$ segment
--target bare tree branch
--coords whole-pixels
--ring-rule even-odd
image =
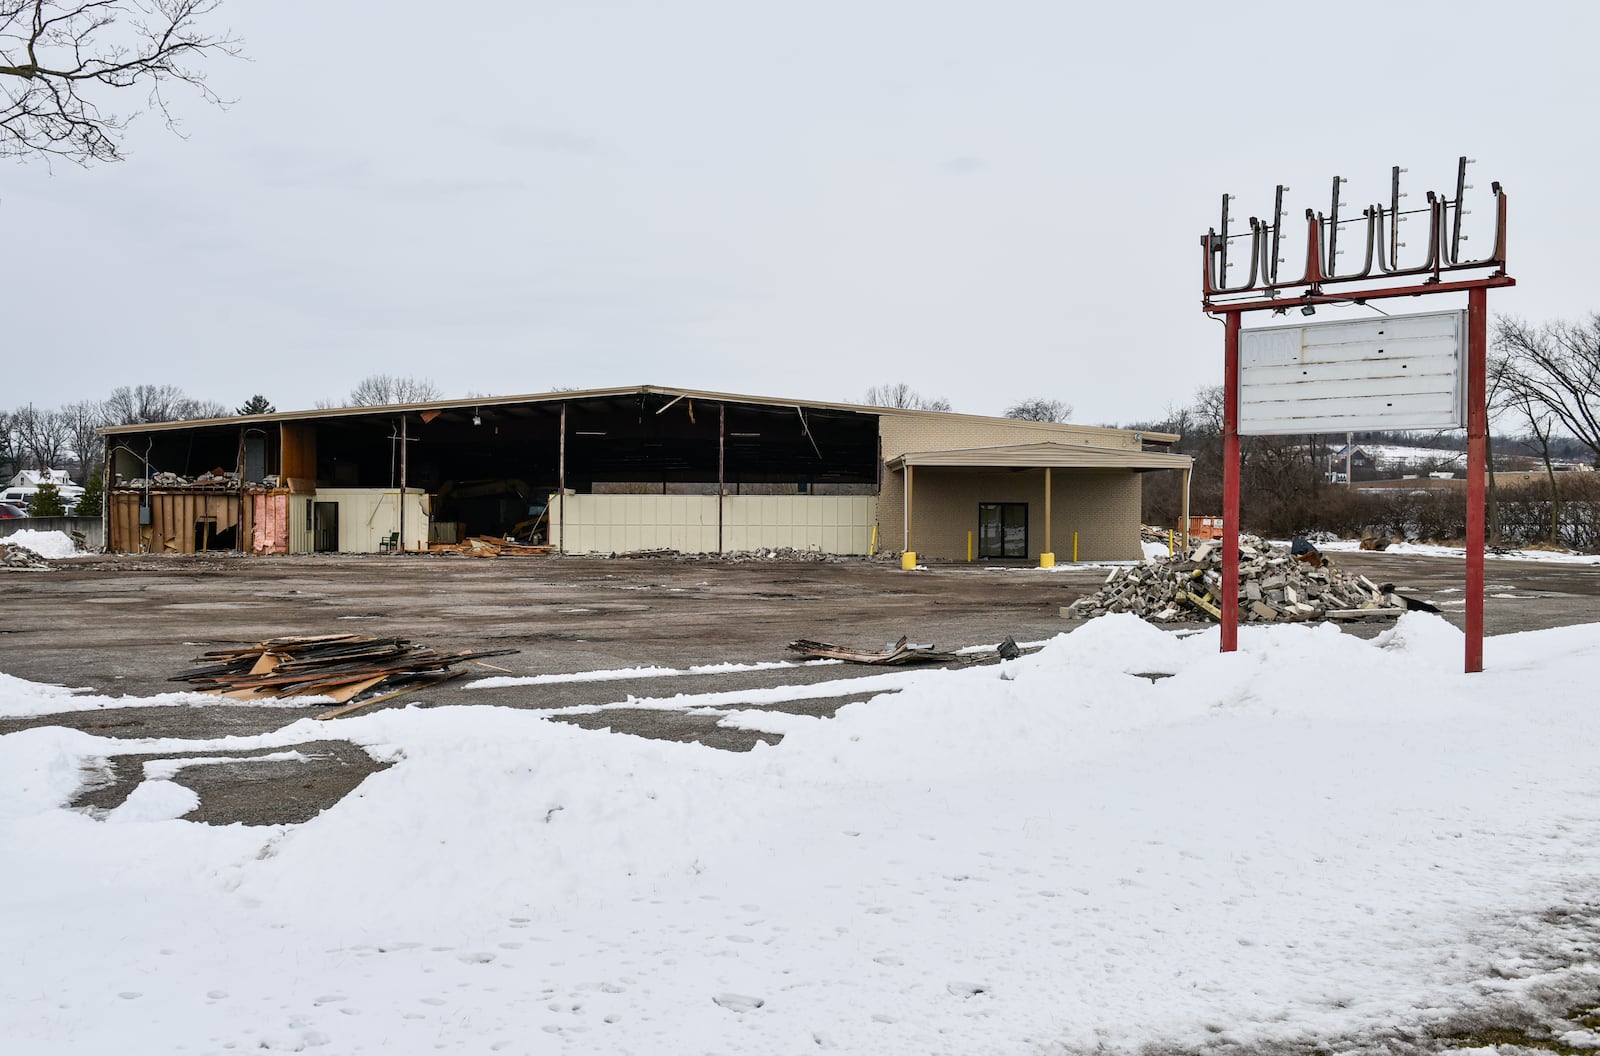
[[[102,405],[105,424],[118,425],[139,424],[229,416],[229,411],[225,406],[215,401],[200,400],[187,396],[179,387],[172,385],[119,386]]]
[[[376,374],[363,379],[351,392],[345,406],[378,406],[429,402],[440,399],[442,394],[438,387],[429,379],[383,374]]]
[[[1529,422],[1542,410],[1551,417],[1553,425],[1589,449],[1595,465],[1600,466],[1600,314],[1593,314],[1581,324],[1559,321],[1535,327],[1515,318],[1498,318],[1493,341],[1498,361],[1496,374],[1507,403],[1522,411]]]
[[[870,387],[862,398],[865,405],[904,409],[915,409],[941,411],[949,412],[952,408],[948,400],[941,398],[926,398],[906,383],[901,382]]]
[[[1004,413],[1004,417],[1014,419],[1040,422],[1063,423],[1068,421],[1072,414],[1072,406],[1060,400],[1037,397],[1023,400],[1009,407]]]
[[[209,104],[228,105],[207,84],[203,61],[212,54],[240,55],[240,41],[225,31],[214,35],[201,27],[220,5],[220,0],[0,0],[0,157],[61,157],[79,164],[121,160],[120,138],[132,116],[101,110],[102,90],[148,87],[147,107],[161,114],[168,128],[176,131],[177,122],[169,110],[162,89],[175,82],[193,87]]]

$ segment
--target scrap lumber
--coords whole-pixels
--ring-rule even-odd
[[[315,716],[316,720],[323,721],[344,716],[358,710],[394,699],[407,693],[420,689],[427,688],[463,675],[466,671],[450,671],[438,676],[428,677],[382,694],[353,702]]]
[[[1238,591],[1239,617],[1242,622],[1357,620],[1393,617],[1425,603],[1399,595],[1392,584],[1377,585],[1365,577],[1343,572],[1314,550],[1315,561],[1251,537],[1241,538]],[[1080,619],[1110,613],[1130,612],[1152,622],[1213,621],[1221,619],[1222,591],[1222,548],[1218,540],[1199,541],[1186,558],[1166,557],[1112,570],[1101,589],[1061,609],[1062,617]]]
[[[834,659],[855,663],[890,666],[914,663],[958,662],[967,659],[959,654],[936,650],[932,645],[911,645],[907,637],[903,637],[880,650],[860,649],[804,639],[792,641],[786,648],[814,659]]]
[[[514,557],[547,556],[553,552],[553,547],[546,545],[535,545],[493,536],[478,535],[454,544],[430,544],[429,551],[436,554],[454,554],[477,557]]]
[[[243,647],[209,651],[194,661],[200,665],[169,679],[188,683],[197,691],[243,700],[313,696],[345,704],[366,693],[409,683],[438,681],[445,675],[465,673],[450,670],[456,665],[519,652],[515,649],[440,651],[399,638],[382,638],[357,634],[277,637]]]

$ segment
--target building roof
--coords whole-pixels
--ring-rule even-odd
[[[1038,443],[936,451],[908,452],[886,462],[888,470],[896,470],[906,466],[1011,468],[1095,468],[1145,470],[1190,469],[1194,460],[1189,455],[1107,448],[1050,441]]]
[[[645,385],[639,386],[550,392],[509,396],[478,397],[395,405],[325,408],[257,415],[111,426],[97,430],[106,436],[245,424],[344,418],[414,412],[467,410],[524,404],[554,404],[652,395],[716,402],[810,410],[854,412],[881,416],[918,417],[992,422],[1003,421],[1016,426],[1037,426],[1042,434],[1070,423],[1041,423],[961,413],[728,393],[684,388]],[[1174,434],[1143,432],[1143,439],[1158,443],[1172,443],[1180,438]],[[1129,432],[1109,428],[1106,432]]]

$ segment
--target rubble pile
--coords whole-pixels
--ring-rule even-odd
[[[16,544],[0,542],[0,568],[16,570],[42,571],[49,570],[53,567],[48,560],[29,548]]]
[[[1239,618],[1243,622],[1307,621],[1394,617],[1406,611],[1407,603],[1387,585],[1380,587],[1363,576],[1344,574],[1311,549],[1311,560],[1296,557],[1287,549],[1275,548],[1257,539],[1240,539]],[[1217,540],[1198,543],[1187,558],[1164,558],[1114,570],[1100,590],[1077,600],[1062,610],[1063,617],[1079,619],[1110,613],[1130,612],[1152,622],[1221,620],[1222,546]]]
[[[687,553],[668,548],[653,549],[598,555],[616,559],[669,559],[679,561],[744,563],[760,561],[793,561],[815,563],[844,563],[868,560],[864,557],[830,554],[815,550],[786,547],[730,551],[720,553]]]
[[[712,559],[733,562],[770,561],[798,561],[816,563],[841,563],[860,560],[862,558],[824,553],[818,550],[783,547],[779,548],[738,551],[731,551],[718,555],[706,555]]]
[[[237,491],[244,485],[240,473],[225,470],[220,467],[191,478],[175,473],[163,471],[126,481],[119,480],[115,486],[120,489],[168,489],[189,488],[203,490],[216,490]],[[261,481],[252,483],[268,487],[276,487],[279,478],[275,474],[264,477]]]

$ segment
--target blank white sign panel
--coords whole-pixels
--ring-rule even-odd
[[[1285,435],[1397,429],[1449,429],[1466,425],[1464,310],[1248,330],[1240,334],[1239,431],[1242,435]]]

